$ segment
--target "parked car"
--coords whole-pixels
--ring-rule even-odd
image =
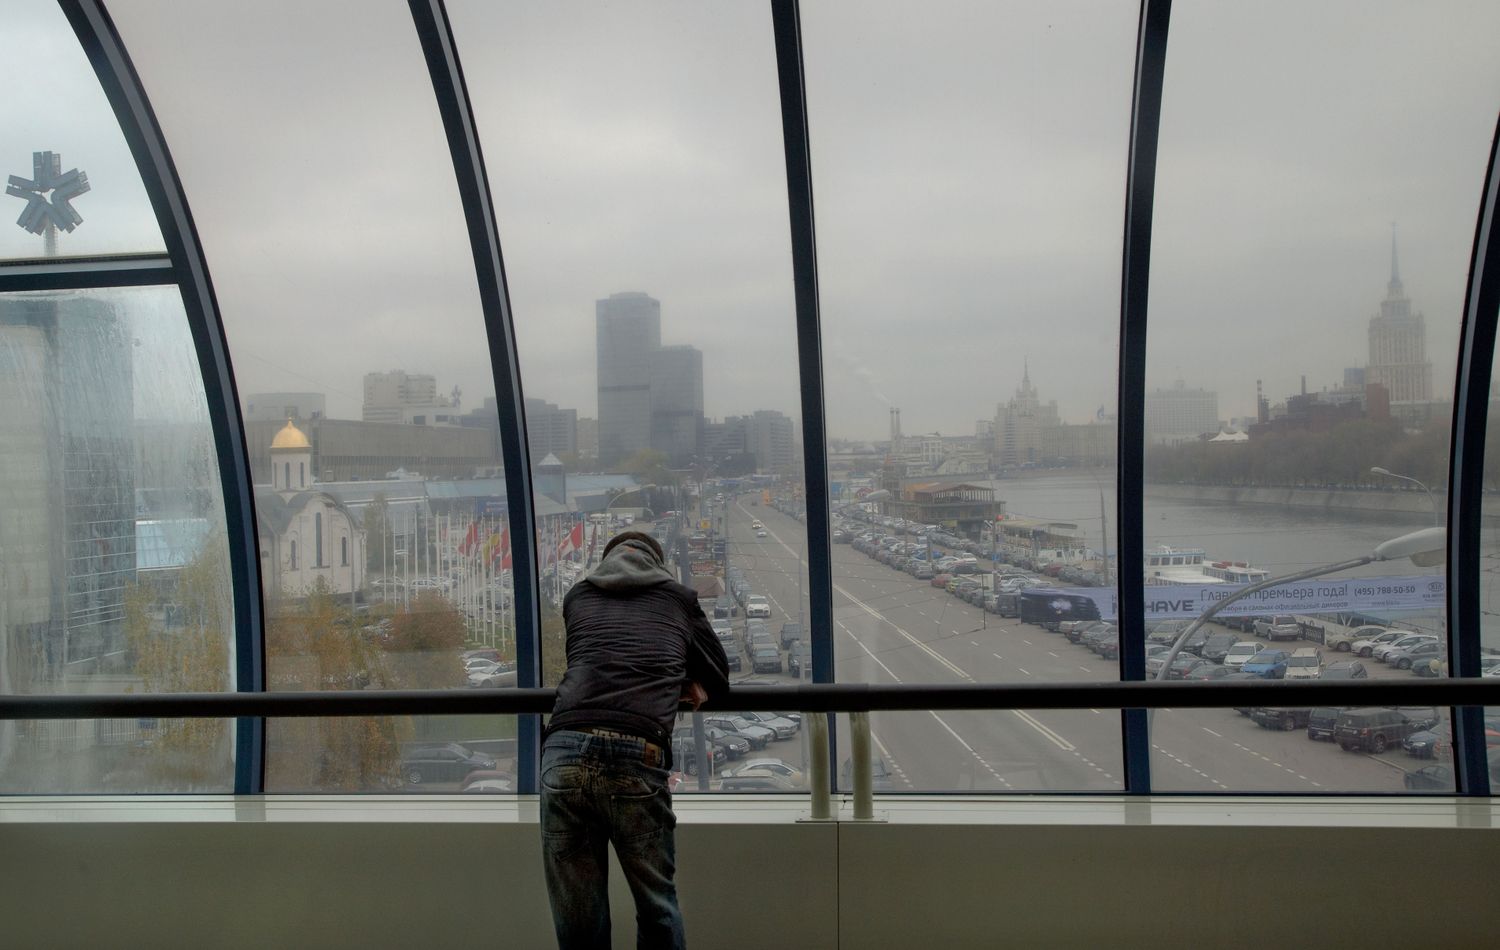
[[[894,781],[893,776],[883,756],[872,757],[871,766],[872,789],[879,791],[887,791],[894,788]],[[841,768],[840,779],[840,790],[844,791],[853,790],[852,759],[845,758]]]
[[[1363,657],[1371,657],[1375,649],[1380,646],[1386,645],[1400,638],[1413,635],[1410,631],[1388,629],[1365,639],[1354,641],[1351,645],[1351,652]]]
[[[1404,778],[1405,787],[1409,790],[1418,791],[1451,791],[1456,787],[1452,768],[1444,765],[1431,765],[1407,773]]]
[[[786,622],[781,626],[779,638],[781,647],[788,648],[795,642],[803,639],[803,633],[802,624],[795,622]]]
[[[403,753],[400,766],[401,772],[407,783],[413,785],[435,782],[459,782],[475,770],[494,770],[497,762],[490,756],[479,754],[457,743],[412,748]]]
[[[1429,634],[1411,634],[1388,643],[1374,647],[1372,653],[1373,658],[1382,662],[1387,662],[1393,653],[1397,653],[1422,643],[1437,642],[1437,637]]]
[[[1402,741],[1402,748],[1409,755],[1420,758],[1432,758],[1447,738],[1434,731],[1430,730],[1420,730],[1405,737]]]
[[[1185,679],[1189,673],[1208,662],[1190,654],[1181,654],[1169,665],[1166,680],[1178,680]]]
[[[1267,649],[1256,654],[1242,664],[1241,668],[1243,672],[1252,673],[1267,679],[1284,679],[1287,669],[1287,665],[1290,655],[1289,651],[1278,649]]]
[[[1333,740],[1335,727],[1339,718],[1346,709],[1341,707],[1317,707],[1310,710],[1307,725],[1307,736],[1309,740]]]
[[[744,738],[749,744],[752,750],[764,749],[774,737],[774,732],[766,727],[751,723],[742,717],[722,714],[704,716],[705,725],[721,729],[727,733]]]
[[[1343,633],[1325,630],[1324,637],[1324,645],[1340,652],[1351,652],[1355,642],[1375,637],[1382,633],[1386,632],[1387,628],[1379,625],[1364,625]]]
[[[1226,667],[1232,667],[1237,670],[1252,658],[1264,650],[1264,644],[1252,641],[1242,641],[1234,644],[1226,654],[1222,662]]]
[[[1275,615],[1270,618],[1258,620],[1254,626],[1255,633],[1259,636],[1272,641],[1298,639],[1301,635],[1301,626],[1292,615]]]
[[[1189,681],[1199,681],[1212,682],[1232,678],[1242,678],[1247,679],[1254,678],[1241,673],[1234,669],[1205,661],[1191,668],[1183,679]]]
[[[1335,726],[1334,737],[1344,751],[1364,751],[1378,753],[1399,742],[1418,728],[1406,714],[1396,710],[1374,707],[1349,709],[1340,716]]]
[[[747,618],[768,618],[772,615],[769,600],[763,595],[750,595],[747,599],[745,605],[745,614]]]
[[[776,740],[789,739],[795,736],[799,727],[797,723],[771,712],[742,712],[737,714],[750,722],[764,726],[773,730]]]
[[[747,760],[736,768],[722,773],[721,777],[739,777],[760,774],[773,774],[785,779],[797,788],[805,785],[805,776],[801,769],[792,766],[778,758],[755,758]]]
[[[1301,728],[1305,728],[1308,724],[1312,710],[1307,708],[1283,708],[1257,707],[1251,709],[1250,718],[1264,728],[1291,731]]]
[[[697,750],[692,735],[679,736],[675,730],[672,742],[672,751],[674,766],[687,775],[699,775],[699,766]],[[710,742],[704,747],[704,754],[708,761],[709,774],[713,774],[724,762],[727,756],[723,747],[716,743]]]
[[[1226,655],[1239,640],[1235,633],[1212,633],[1198,650],[1199,654],[1202,658],[1217,663],[1222,663]]]
[[[732,618],[738,616],[739,608],[737,604],[733,598],[727,595],[721,595],[715,600],[713,616],[716,618]]]
[[[1325,667],[1320,678],[1325,681],[1332,680],[1357,679],[1368,678],[1368,671],[1362,663],[1356,660],[1351,660],[1330,664]]]
[[[1287,661],[1284,678],[1289,680],[1304,679],[1320,679],[1324,669],[1319,651],[1313,648],[1301,648],[1294,651]]]
[[[734,775],[721,779],[720,792],[796,792],[804,790],[799,785],[780,775],[767,772],[755,772],[743,775]]]
[[[736,735],[716,726],[705,724],[704,729],[705,738],[712,742],[722,750],[725,758],[732,760],[749,754],[751,747],[749,740],[744,737]],[[692,725],[688,724],[677,728],[674,732],[674,736],[685,734],[688,738],[692,738]]]
[[[1431,639],[1403,648],[1394,647],[1383,657],[1386,663],[1398,669],[1412,669],[1416,662],[1424,662],[1435,659],[1441,659],[1446,653],[1446,646],[1438,639]]]

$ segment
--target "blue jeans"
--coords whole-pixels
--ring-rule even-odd
[[[541,828],[546,879],[559,945],[563,950],[608,950],[610,943],[607,844],[612,843],[635,901],[639,948],[685,948],[684,930],[674,882],[675,864],[674,831],[676,822],[667,785],[669,771],[644,763],[644,740],[608,738],[561,729],[549,735],[544,744],[541,765]]]

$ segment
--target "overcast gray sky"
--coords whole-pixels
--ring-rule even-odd
[[[1137,10],[1132,3],[811,3],[803,4],[819,247],[829,428],[832,436],[883,438],[889,404],[902,407],[906,431],[969,432],[1018,386],[1024,359],[1040,392],[1074,422],[1114,408],[1124,178]],[[1427,313],[1435,386],[1448,389],[1484,161],[1500,104],[1500,4],[1282,1],[1174,5],[1158,171],[1148,384],[1217,388],[1223,417],[1251,413],[1257,377],[1271,396],[1337,383],[1343,367],[1366,361],[1366,328],[1388,280],[1390,221],[1400,221],[1402,275],[1416,308]],[[593,301],[617,290],[645,290],[662,301],[662,340],[704,350],[706,411],[715,416],[773,407],[799,417],[783,158],[769,11],[765,3],[450,3],[491,177],[514,304],[527,393],[595,414]],[[118,2],[110,5],[160,116],[208,251],[243,393],[271,389],[326,391],[334,415],[358,416],[362,373],[393,368],[432,373],[473,407],[493,389],[464,227],[440,123],[405,3]],[[160,248],[135,171],[86,63],[50,1],[16,1],[0,41],[0,79],[13,94],[0,103],[0,172],[29,175],[31,150],[53,147],[88,172],[95,189],[77,202],[86,224],[60,241],[66,253]],[[0,255],[35,254],[41,243],[12,224],[22,203],[4,199]]]

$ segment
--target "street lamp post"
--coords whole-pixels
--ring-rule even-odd
[[[1435,525],[1440,525],[1442,521],[1437,503],[1433,494],[1426,484],[1416,478],[1395,473],[1379,466],[1370,468],[1371,473],[1383,476],[1412,482],[1421,488],[1426,494],[1432,509]]]
[[[1165,681],[1171,665],[1185,642],[1205,623],[1229,605],[1259,591],[1282,584],[1306,580],[1380,561],[1394,561],[1408,558],[1418,567],[1430,567],[1442,563],[1446,548],[1446,528],[1432,526],[1378,544],[1371,554],[1344,561],[1336,562],[1251,584],[1210,605],[1181,632],[1173,644],[1155,678],[1160,681]]]

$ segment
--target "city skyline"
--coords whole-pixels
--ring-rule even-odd
[[[909,431],[965,431],[1018,383],[1021,353],[1066,420],[1083,421],[1116,401],[1122,205],[1136,19],[1129,8],[936,11],[917,28],[885,6],[826,4],[803,11],[817,214],[828,432],[836,438],[879,439],[889,406],[902,406]],[[1499,65],[1481,51],[1500,20],[1493,5],[1455,5],[1444,18],[1396,2],[1177,11],[1163,101],[1152,252],[1148,386],[1213,380],[1224,417],[1253,415],[1256,378],[1269,394],[1296,392],[1302,376],[1334,382],[1351,359],[1384,282],[1389,221],[1401,220],[1405,291],[1426,314],[1434,393],[1449,389]],[[764,9],[601,11],[583,21],[564,8],[501,8],[455,3],[450,13],[470,42],[487,42],[496,55],[464,62],[481,135],[523,131],[485,142],[525,391],[598,418],[588,347],[591,302],[621,287],[647,287],[693,325],[681,339],[703,351],[707,417],[774,407],[800,420],[780,116],[768,15]],[[400,365],[430,373],[479,402],[495,389],[459,198],[450,176],[431,174],[448,159],[419,48],[402,9],[378,10],[356,22],[287,5],[309,28],[280,36],[274,10],[180,10],[177,21],[199,39],[184,45],[154,29],[150,3],[111,12],[141,68],[204,242],[241,391],[323,391],[330,415],[354,415],[363,371]],[[55,7],[22,6],[7,31],[0,76],[48,91],[0,105],[16,146],[0,158],[6,172],[25,172],[33,150],[51,148],[88,173],[94,189],[79,202],[89,225],[58,240],[63,254],[159,250],[162,243],[131,160],[92,71]],[[351,49],[389,49],[378,71],[318,42],[324,30],[346,31]],[[896,103],[877,65],[898,52],[912,64]],[[33,256],[41,241],[12,228],[0,229],[0,254]],[[286,68],[272,77],[240,50],[276,44]],[[330,155],[354,189],[329,189],[318,171]],[[1316,158],[1282,167],[1287,142],[1309,143]],[[1273,29],[1278,14],[1300,18],[1296,36]],[[1358,22],[1359,44],[1328,41]],[[40,78],[28,67],[40,54],[53,66]],[[1272,69],[1257,50],[1280,50]]]

